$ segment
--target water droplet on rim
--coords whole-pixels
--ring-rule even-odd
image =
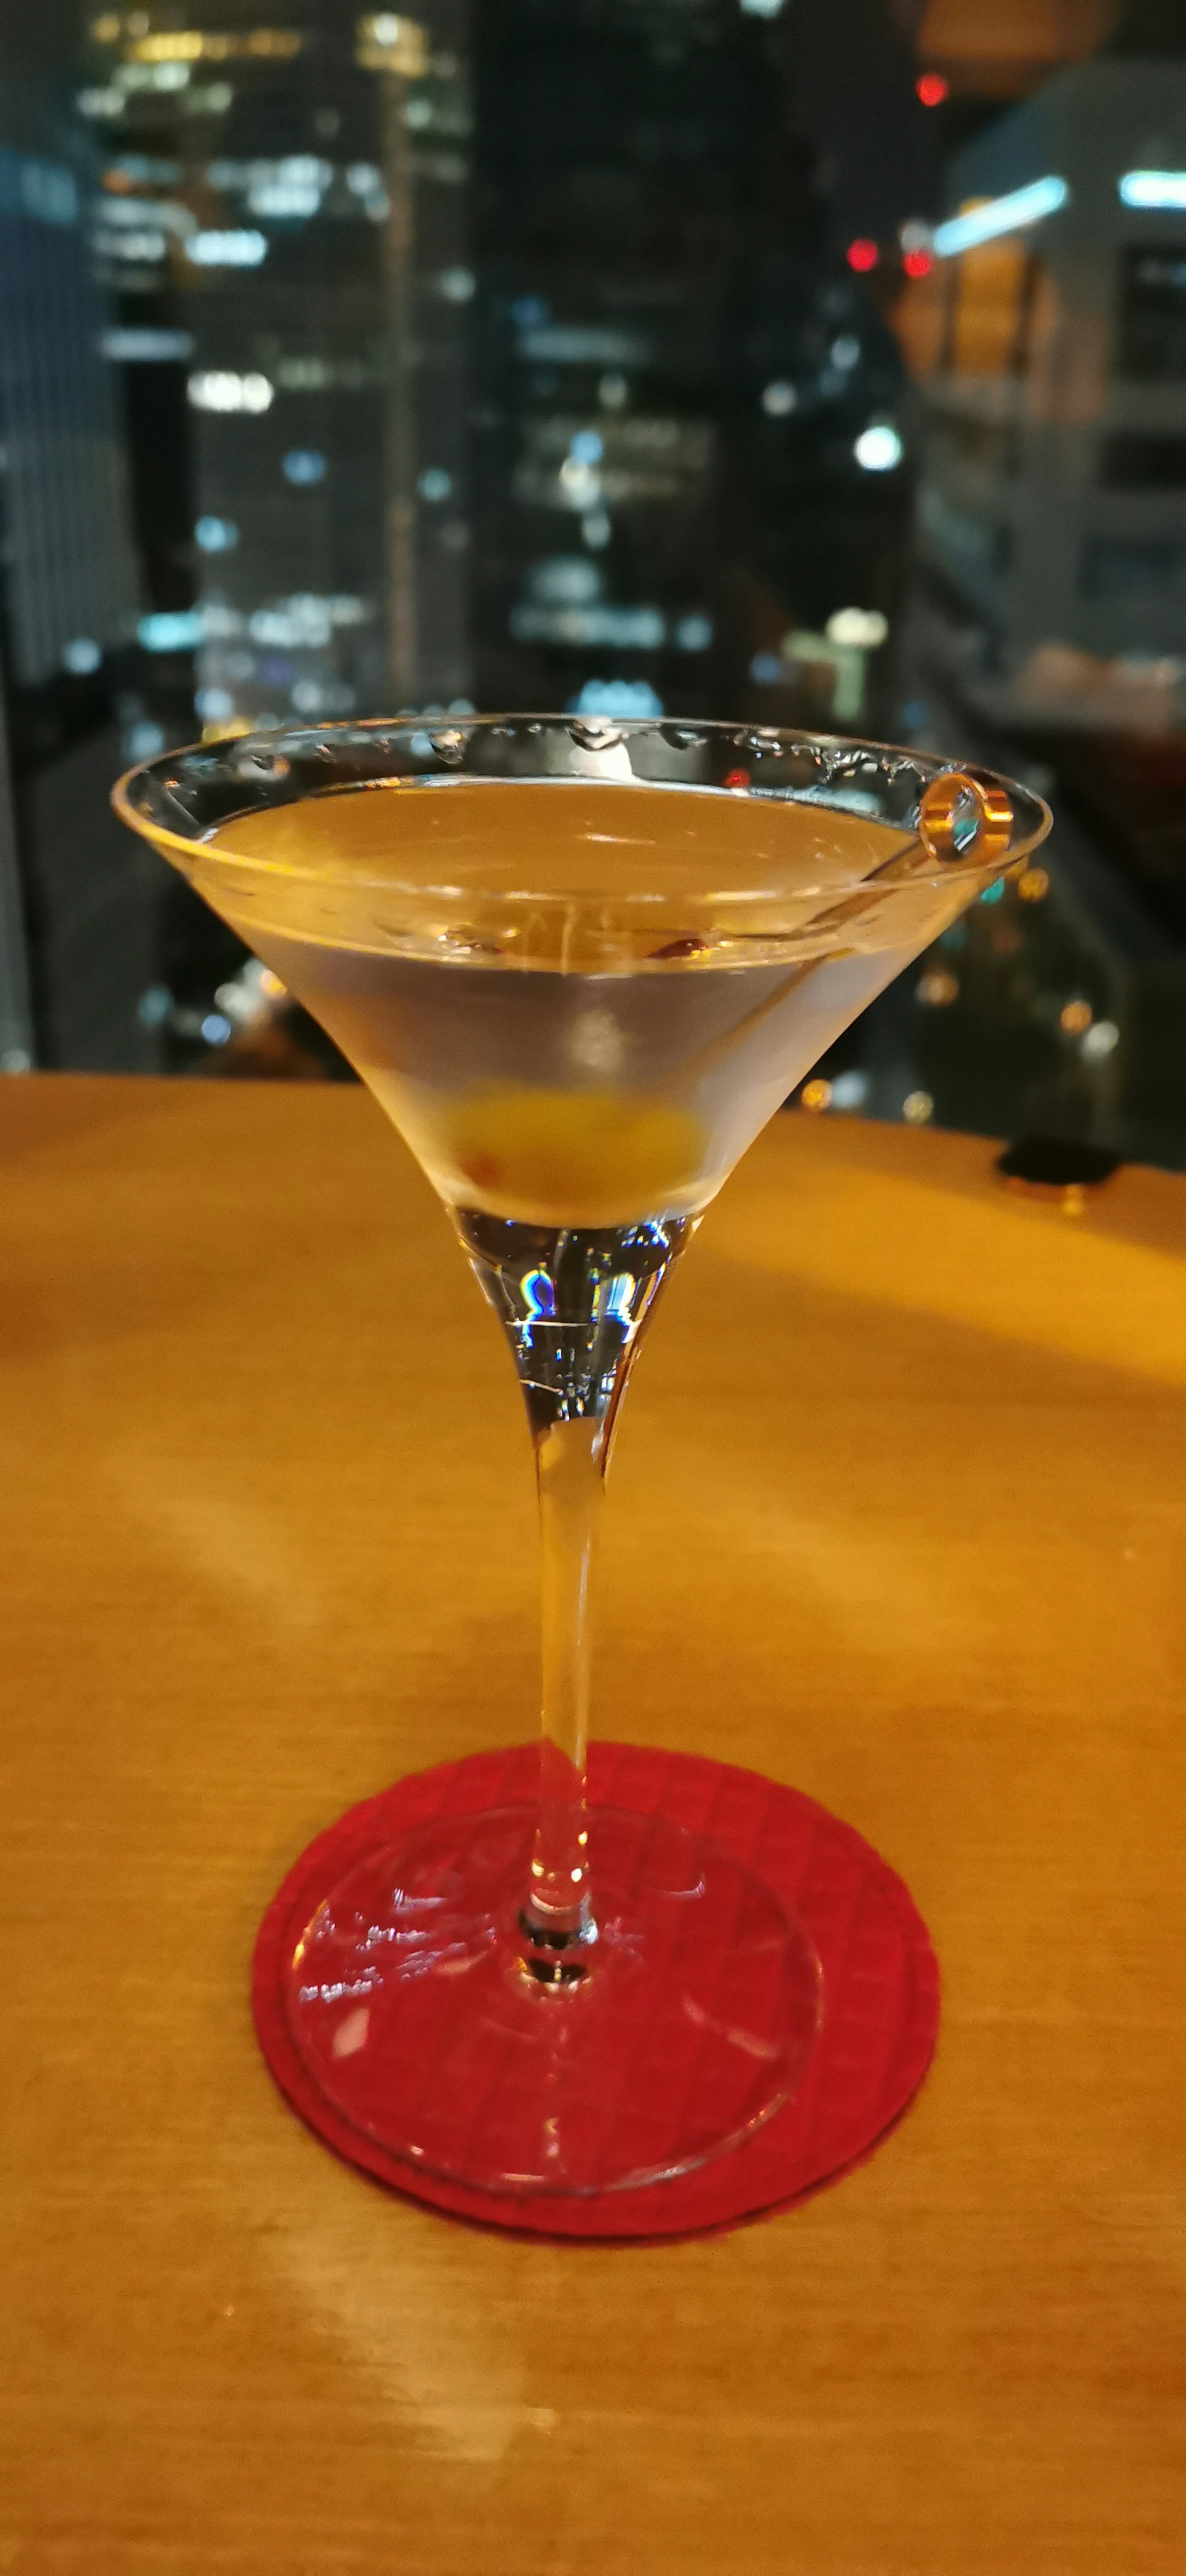
[[[607,720],[594,719],[571,722],[568,728],[570,737],[579,748],[595,752],[601,752],[615,748],[623,742],[624,738],[621,727]]]

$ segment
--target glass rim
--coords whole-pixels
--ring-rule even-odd
[[[111,806],[128,827],[192,866],[199,853],[209,866],[259,878],[339,885],[355,890],[469,901],[485,894],[503,904],[570,904],[574,889],[458,885],[360,869],[282,862],[242,853],[208,836],[243,815],[281,805],[380,789],[390,781],[416,788],[460,783],[639,787],[714,796],[751,797],[761,805],[783,802],[859,817],[901,837],[899,860],[913,847],[926,852],[928,863],[910,870],[912,884],[953,884],[1008,875],[1046,838],[1054,817],[1037,791],[979,764],[861,737],[728,719],[664,716],[617,717],[517,710],[504,713],[376,716],[234,734],[165,751],[123,773],[111,790]],[[962,778],[1005,799],[1009,815],[1009,842],[987,854],[977,824],[968,843],[941,857],[915,821],[879,815],[853,803],[854,783],[797,788],[772,779],[735,782],[641,776],[601,779],[586,771],[497,774],[460,768],[465,742],[475,735],[513,734],[522,729],[529,738],[555,731],[589,754],[657,734],[671,752],[725,744],[754,758],[799,752],[879,772],[888,782],[913,771],[923,792],[938,780]],[[289,775],[289,755],[323,755],[335,745],[411,742],[423,736],[438,764],[417,774],[400,771],[300,785],[291,794],[250,799],[250,790]],[[243,786],[245,802],[217,821],[187,832],[175,829],[135,800],[137,786],[165,796],[177,782],[168,775],[182,764],[200,765],[208,780]],[[727,885],[713,891],[733,904],[768,903],[789,891],[779,884]],[[665,888],[641,886],[614,894],[614,909],[665,903],[671,899]],[[828,882],[829,895],[877,890],[879,870]],[[596,898],[595,884],[575,899]]]

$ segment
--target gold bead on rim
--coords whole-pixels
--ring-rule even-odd
[[[918,831],[929,854],[940,860],[960,859],[984,865],[998,858],[1009,847],[1014,815],[1007,795],[995,781],[985,782],[968,773],[954,769],[931,781],[920,799]],[[957,847],[954,829],[955,812],[968,799],[977,811],[973,835]]]

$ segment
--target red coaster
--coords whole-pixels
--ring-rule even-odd
[[[540,2236],[621,2241],[710,2231],[789,2206],[871,2153],[909,2105],[933,2056],[939,2017],[939,1971],[925,1926],[903,1883],[862,1837],[804,1794],[754,1773],[698,1756],[599,1743],[589,1749],[589,1802],[656,1816],[709,1835],[768,1884],[812,1940],[823,1969],[822,2027],[797,2094],[747,2140],[685,2175],[614,2193],[497,2195],[425,2174],[359,2132],[320,2094],[292,2043],[281,1995],[284,1971],[296,1940],[325,1896],[363,1854],[428,1821],[531,1800],[538,1778],[538,1746],[522,1746],[413,1774],[347,1812],[305,1850],[273,1898],[256,1939],[252,2004],[261,2048],[277,2084],[310,2127],[342,2157],[407,2195],[465,2219]]]

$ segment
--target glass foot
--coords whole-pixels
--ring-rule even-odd
[[[686,2172],[744,2139],[798,2088],[820,2022],[822,1976],[813,1946],[764,1883],[709,1838],[633,1812],[594,1807],[589,1816],[591,1878],[599,1930],[589,1974],[573,1985],[542,1986],[523,1968],[518,1920],[537,1816],[526,1804],[431,1823],[357,1861],[309,1921],[286,1972],[285,2003],[294,2042],[318,2089],[357,2130],[419,2168],[489,2191],[587,2193],[629,2188]]]

